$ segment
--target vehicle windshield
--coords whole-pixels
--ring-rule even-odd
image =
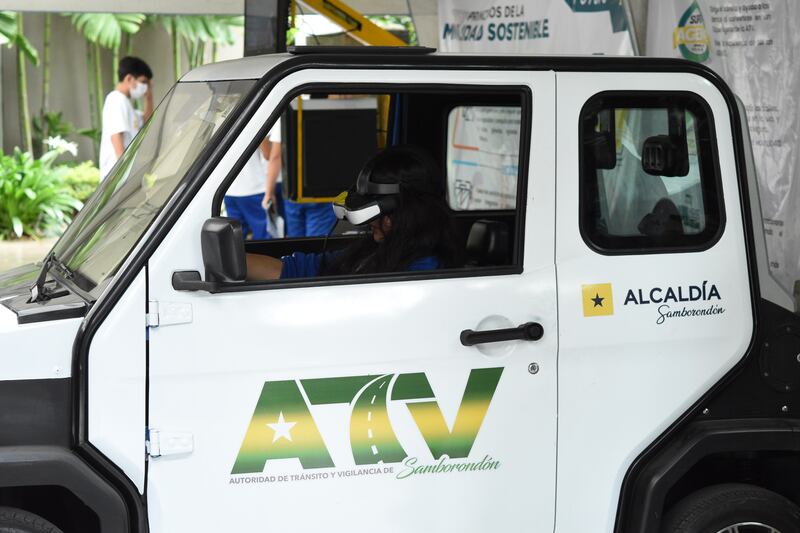
[[[54,253],[58,261],[74,273],[73,281],[83,290],[95,297],[99,295],[181,182],[190,167],[243,96],[254,85],[254,80],[178,83],[168,94],[78,215],[55,246]]]

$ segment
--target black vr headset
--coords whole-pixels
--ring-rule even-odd
[[[333,200],[333,209],[336,216],[340,220],[345,219],[353,225],[358,226],[367,224],[382,216],[388,215],[395,211],[399,204],[399,195],[403,186],[409,186],[423,191],[427,190],[433,193],[436,189],[433,179],[437,174],[436,166],[431,157],[419,148],[407,146],[393,146],[370,159],[360,171],[356,183],[351,189],[340,194]],[[416,160],[426,168],[425,175],[412,175],[392,183],[383,183],[374,181],[374,169],[383,158],[395,155],[405,155]]]

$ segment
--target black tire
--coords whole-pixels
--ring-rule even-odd
[[[661,533],[718,533],[738,524],[742,524],[739,529],[740,533],[768,533],[769,529],[748,524],[758,524],[769,527],[780,533],[800,533],[800,508],[785,497],[760,487],[743,484],[725,484],[704,488],[688,496],[676,504],[666,515]]]
[[[0,507],[0,533],[63,533],[61,530],[46,520],[37,515],[23,510],[9,507]]]

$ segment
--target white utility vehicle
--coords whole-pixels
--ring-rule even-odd
[[[770,277],[744,111],[728,87],[710,70],[689,62],[657,59],[438,55],[427,49],[300,49],[201,67],[178,82],[44,261],[0,275],[0,530],[28,533],[320,532],[750,533],[800,532],[800,324],[791,300]],[[465,255],[462,265],[434,270],[249,282],[242,267],[245,252],[273,256],[338,249],[361,237],[358,227],[337,228],[332,235],[244,242],[239,224],[223,216],[225,192],[257,156],[262,140],[279,121],[283,138],[283,186],[296,204],[325,202],[353,183],[364,160],[383,145],[412,144],[430,151],[441,166],[441,190]]]

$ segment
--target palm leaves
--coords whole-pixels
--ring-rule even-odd
[[[120,48],[123,32],[132,34],[138,32],[145,19],[145,15],[139,14],[117,14],[95,13],[81,13],[71,15],[71,20],[76,29],[83,34],[86,39],[103,47],[111,49]]]
[[[216,50],[218,45],[233,44],[235,40],[234,28],[243,26],[245,20],[240,16],[216,16],[210,15],[202,16],[170,15],[168,16],[153,16],[152,20],[160,22],[172,38],[173,66],[175,79],[179,79],[182,74],[181,64],[182,46],[186,47],[189,69],[194,68],[204,63],[207,42],[212,45],[212,61],[216,61]]]
[[[12,39],[11,35],[16,35],[16,21],[15,14],[7,11],[0,11],[0,45],[9,43]]]
[[[37,50],[25,36],[22,30],[21,17],[19,13],[4,11],[0,11],[0,39],[0,44],[6,44],[10,47],[16,47],[20,49],[25,57],[34,65],[38,65],[39,60]]]

